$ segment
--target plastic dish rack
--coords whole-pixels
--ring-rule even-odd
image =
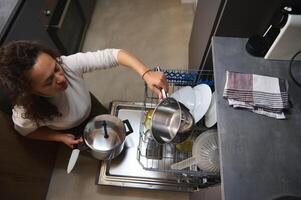
[[[147,111],[155,108],[158,102],[157,96],[150,91],[145,84],[145,94],[143,111],[141,116],[140,133],[139,143],[137,153],[137,158],[142,167],[146,170],[172,173],[181,175],[197,177],[219,177],[219,174],[211,172],[206,172],[199,170],[195,164],[190,167],[185,169],[179,170],[171,169],[171,164],[181,161],[192,156],[192,152],[179,151],[174,144],[167,144],[161,145],[157,144],[154,140],[149,139],[150,130],[146,128],[145,123],[144,125]],[[166,70],[161,67],[161,71],[165,73],[169,86],[169,94],[171,94],[175,91],[183,87],[188,86],[194,87],[196,85],[203,83],[208,84],[211,88],[213,92],[214,89],[213,70]],[[191,135],[192,141],[200,134],[208,129],[204,125],[202,120],[196,124],[194,129]]]

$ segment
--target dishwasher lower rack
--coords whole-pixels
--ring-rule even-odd
[[[190,151],[186,152],[178,150],[174,144],[167,144],[161,145],[156,143],[150,136],[150,131],[147,127],[146,129],[145,120],[148,111],[154,109],[158,102],[158,98],[148,89],[145,84],[145,94],[143,110],[141,118],[140,131],[140,136],[138,148],[137,153],[137,159],[141,165],[145,170],[165,172],[173,173],[183,177],[193,177],[212,178],[219,181],[220,174],[211,172],[207,172],[200,170],[195,164],[186,169],[180,170],[171,169],[171,164],[181,161],[192,156],[192,152]],[[213,71],[211,70],[162,70],[166,76],[169,86],[169,93],[172,93],[181,88],[187,86],[191,86],[193,87],[198,84],[203,83],[208,84],[212,89],[214,88]],[[202,125],[202,120],[196,124],[196,125],[191,135],[192,142],[199,134],[208,129]]]

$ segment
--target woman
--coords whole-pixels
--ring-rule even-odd
[[[59,56],[51,50],[37,43],[29,41],[16,41],[0,48],[0,80],[9,89],[11,100],[14,106],[12,117],[15,129],[22,135],[32,139],[61,142],[72,148],[73,145],[81,143],[82,139],[74,136],[81,134],[86,123],[93,117],[98,114],[106,113],[106,109],[91,96],[84,83],[83,74],[89,72],[96,70],[114,67],[120,64],[136,71],[144,80],[150,88],[161,98],[160,88],[168,89],[168,84],[162,72],[153,72],[139,60],[129,53],[123,50],[115,49],[107,49],[94,52],[79,53],[68,56]]]

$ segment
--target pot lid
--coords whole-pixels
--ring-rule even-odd
[[[109,121],[102,120],[100,121],[94,121],[89,123],[85,131],[85,141],[88,146],[93,150],[100,151],[109,151],[113,149],[124,141],[125,137],[123,137],[122,130],[117,126],[113,123]]]

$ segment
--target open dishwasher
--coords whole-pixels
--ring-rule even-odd
[[[202,188],[218,184],[220,183],[220,177],[219,173],[209,172],[205,172],[201,170],[195,165],[189,167],[181,170],[171,169],[171,165],[192,156],[191,151],[181,151],[173,144],[168,144],[160,145],[147,137],[150,131],[146,124],[146,119],[148,111],[155,108],[158,102],[158,98],[145,86],[145,95],[144,102],[129,102],[113,101],[111,107],[111,114],[123,120],[128,119],[130,122],[134,132],[127,137],[124,150],[118,157],[112,160],[100,162],[100,168],[97,175],[96,183],[100,185],[117,186],[137,188],[192,192]],[[163,70],[169,84],[169,93],[176,91],[185,86],[194,86],[201,83],[207,83],[213,90],[214,84],[212,70]],[[190,138],[194,138],[207,130],[202,120],[195,125]]]

